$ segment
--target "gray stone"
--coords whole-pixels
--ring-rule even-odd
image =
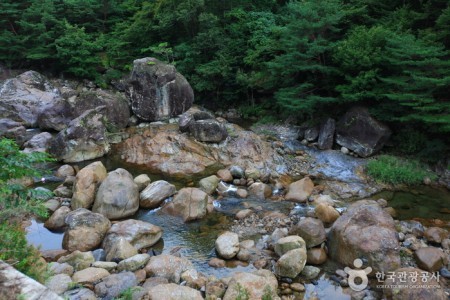
[[[199,300],[203,299],[200,292],[194,289],[184,286],[177,285],[172,283],[167,284],[162,284],[149,288],[146,299],[153,300],[158,300],[162,299],[167,300],[178,300],[182,299]]]
[[[148,277],[159,277],[166,278],[170,282],[179,283],[181,278],[181,274],[190,269],[194,269],[194,267],[190,261],[185,258],[169,255],[164,254],[160,255],[151,257],[148,263],[145,268]]]
[[[211,142],[218,143],[224,140],[228,137],[228,133],[224,125],[220,123],[215,120],[198,120],[200,121],[195,121],[191,123],[189,127],[189,131],[193,136],[197,140],[203,142]]]
[[[124,291],[137,285],[138,285],[135,274],[131,272],[121,272],[123,273],[113,274],[106,277],[99,283],[95,285],[95,292],[97,296],[104,300],[110,300],[115,299]]]
[[[220,256],[226,259],[230,259],[234,257],[238,253],[239,249],[239,238],[237,234],[232,232],[226,231],[228,232],[223,233],[216,239],[215,244],[216,249],[219,255]]]
[[[53,276],[48,279],[45,284],[46,286],[57,294],[60,295],[69,290],[72,280],[70,276],[66,274],[59,274],[54,276]]]
[[[158,207],[164,200],[176,193],[176,187],[166,181],[162,180],[158,180],[148,185],[140,194],[140,201],[139,203],[140,207],[150,209]]]
[[[294,278],[298,276],[302,271],[305,266],[307,258],[306,248],[299,248],[288,251],[284,254],[277,262],[275,266],[275,273],[282,277]]]
[[[138,254],[123,260],[118,264],[117,269],[119,272],[126,271],[131,271],[131,272],[135,271],[144,267],[150,259],[150,255],[146,254]]]
[[[300,220],[297,224],[293,226],[289,232],[289,234],[293,235],[297,235],[303,238],[306,243],[306,246],[309,248],[319,245],[326,240],[326,234],[325,229],[323,224],[320,220],[313,218],[306,217]]]
[[[97,300],[97,298],[94,292],[87,288],[79,288],[71,290],[70,290],[64,293],[63,295],[64,299],[71,300]]]
[[[331,149],[333,145],[334,140],[335,128],[335,120],[330,118],[329,118],[322,124],[320,129],[318,141],[318,145],[319,149],[326,150]]]

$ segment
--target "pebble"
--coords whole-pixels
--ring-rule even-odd
[[[398,238],[400,242],[403,242],[405,239],[405,234],[401,232],[398,233]]]
[[[290,287],[293,291],[300,292],[304,292],[305,290],[305,286],[303,284],[299,283],[292,283],[290,286]]]

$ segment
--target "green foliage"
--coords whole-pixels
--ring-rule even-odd
[[[435,178],[435,176],[432,172],[428,170],[416,160],[405,160],[394,156],[386,155],[381,155],[367,163],[367,173],[378,181],[391,184],[405,184],[409,185],[420,184],[425,177]]]
[[[133,294],[137,289],[135,287],[131,287],[121,292],[118,298],[115,298],[115,300],[132,300],[133,298]]]
[[[19,151],[19,148],[14,141],[7,139],[0,139],[0,259],[12,264],[15,268],[36,279],[41,281],[45,279],[45,273],[42,271],[44,266],[40,262],[40,255],[38,250],[27,244],[24,232],[16,223],[30,214],[35,214],[45,217],[48,212],[42,204],[42,192],[34,190],[29,190],[20,183],[20,179],[25,177],[42,175],[36,164],[50,161],[49,157],[43,153],[37,153],[27,154]]]
[[[237,293],[236,300],[248,300],[249,298],[249,294],[248,292],[241,284],[237,283],[236,287]]]

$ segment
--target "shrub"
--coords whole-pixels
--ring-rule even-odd
[[[372,160],[367,165],[367,173],[376,180],[386,183],[395,184],[405,184],[412,185],[421,183],[425,177],[435,178],[435,176],[432,172],[425,169],[425,167],[415,160],[405,160],[394,156],[386,155],[382,155]]]

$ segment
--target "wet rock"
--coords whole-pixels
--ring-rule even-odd
[[[324,203],[319,203],[315,208],[315,214],[322,222],[330,224],[337,220],[338,219],[340,215],[338,211],[336,209],[329,205]]]
[[[39,152],[47,152],[48,149],[50,145],[50,142],[53,138],[51,134],[47,132],[43,132],[34,136],[29,140],[24,143],[24,152],[26,153]]]
[[[153,300],[165,299],[166,300],[177,300],[182,299],[199,300],[203,299],[200,292],[194,289],[185,286],[181,286],[171,283],[167,284],[162,284],[152,287],[148,289],[148,293],[146,295],[146,299]]]
[[[223,233],[219,236],[215,242],[215,246],[216,250],[220,256],[226,259],[230,259],[234,257],[238,253],[239,249],[239,238],[237,234],[232,232],[226,231],[228,232]]]
[[[119,272],[126,271],[131,271],[131,272],[135,271],[144,267],[150,259],[150,255],[146,254],[137,254],[118,263],[117,269]]]
[[[93,251],[92,252],[95,259],[95,261],[105,261],[106,259],[106,251],[104,249],[100,248],[98,249],[97,249]]]
[[[321,220],[307,217],[300,220],[297,224],[293,226],[289,232],[290,235],[297,235],[303,238],[308,248],[311,248],[321,244],[326,240],[326,235],[324,226]]]
[[[71,204],[72,209],[85,208],[90,208],[94,202],[96,194],[97,189],[101,182],[106,178],[107,174],[106,168],[104,166],[101,162],[94,162],[80,170],[76,176],[76,179],[73,190],[73,195],[72,199]]]
[[[146,272],[148,277],[159,277],[166,278],[170,282],[179,283],[181,278],[181,274],[186,271],[194,268],[191,262],[185,258],[178,257],[170,255],[162,254],[163,255],[153,256],[145,267]]]
[[[292,283],[290,286],[290,287],[293,291],[300,292],[304,292],[305,290],[305,286],[303,284],[299,283]]]
[[[213,194],[215,192],[220,180],[217,176],[213,175],[208,177],[207,177],[200,180],[199,183],[199,188],[209,195]]]
[[[64,299],[73,300],[97,300],[97,298],[94,292],[87,288],[79,288],[71,290],[70,290],[64,293],[63,295]]]
[[[60,94],[52,85],[47,78],[35,71],[27,71],[14,78],[6,80],[0,87],[0,114],[3,118],[7,118],[22,123],[26,126],[36,128],[38,124],[38,117],[41,112],[64,101]]]
[[[195,121],[191,123],[189,127],[189,131],[195,139],[201,142],[208,142],[219,143],[225,140],[228,136],[227,130],[224,125],[215,120],[198,120],[200,121]]]
[[[128,241],[134,248],[138,249],[147,248],[153,245],[159,241],[162,235],[162,231],[161,227],[152,224],[147,222],[136,220],[130,219],[113,224],[107,234],[103,242],[103,248],[107,251],[122,238]]]
[[[348,208],[347,212],[342,215],[332,226],[329,236],[329,253],[332,258],[345,265],[352,266],[353,262],[356,258],[364,258],[368,260],[368,264],[373,268],[375,272],[387,272],[397,268],[400,264],[399,247],[394,220],[374,201],[358,202]]]
[[[304,248],[306,252],[306,244],[302,237],[296,236],[288,236],[286,237],[280,238],[274,245],[274,250],[277,254],[277,255],[281,257],[282,256],[289,251],[295,249],[300,248]]]
[[[254,197],[258,199],[265,199],[269,198],[272,194],[272,191],[269,185],[263,183],[257,182],[251,185],[248,190],[249,195]]]
[[[208,265],[214,268],[222,268],[226,267],[226,261],[218,258],[211,258],[211,259],[208,263]]]
[[[435,272],[439,270],[447,264],[447,259],[446,255],[440,248],[432,247],[425,247],[419,249],[414,253],[416,260],[418,266],[422,269],[431,272]]]
[[[56,231],[64,229],[66,225],[65,220],[66,215],[71,212],[70,208],[65,206],[61,206],[63,207],[58,208],[44,224],[44,225],[47,229]]]
[[[77,272],[72,276],[73,282],[83,284],[93,284],[107,276],[111,275],[110,274],[109,272],[103,269],[99,268],[88,267],[88,268],[82,270]]]
[[[442,228],[436,227],[430,227],[424,232],[424,236],[427,240],[429,242],[440,244],[443,240],[448,238],[450,237],[450,233],[446,230]]]
[[[406,276],[406,278],[402,278],[399,276],[394,276],[385,280],[384,285],[390,286],[390,287],[383,289],[384,295],[387,299],[399,300],[408,299],[425,299],[444,300],[448,298],[445,294],[444,289],[437,287],[439,288],[418,287],[416,288],[402,288],[405,286],[413,286],[422,285],[420,277],[423,272],[428,279],[425,285],[435,286],[439,286],[439,282],[435,279],[431,278],[431,274],[420,269],[408,267],[409,268],[402,268],[394,270],[394,274],[399,274],[402,272],[406,272],[406,274],[419,274],[416,281],[412,281],[414,277],[412,276]]]
[[[92,210],[94,212],[103,214],[107,218],[112,220],[124,218],[133,215],[139,209],[139,194],[138,187],[134,182],[132,175],[124,169],[119,168],[114,171],[110,172],[100,185],[96,197]]]
[[[181,74],[177,72],[174,66],[159,61],[153,58],[142,58],[134,61],[131,75],[126,87],[126,91],[131,103],[131,107],[134,114],[142,120],[147,121],[158,121],[167,119],[181,114],[190,108],[194,100],[194,96],[193,91],[186,79]]]
[[[241,220],[246,218],[250,216],[253,212],[251,209],[243,209],[245,210],[240,210],[235,216],[235,217],[237,220]]]
[[[231,173],[228,169],[222,169],[217,172],[217,175],[221,181],[227,182],[231,182],[233,181],[233,177]]]
[[[245,177],[245,171],[242,167],[234,165],[229,168],[229,170],[230,172],[234,179],[235,178],[240,179]]]
[[[327,256],[326,251],[322,248],[311,248],[307,250],[307,262],[308,264],[319,265],[325,263],[327,259]]]
[[[297,202],[306,202],[308,198],[311,194],[313,190],[314,186],[314,184],[312,181],[309,177],[306,177],[298,181],[291,183],[289,186],[288,192],[285,197],[286,200]]]
[[[319,149],[326,150],[331,149],[333,145],[336,124],[334,119],[329,118],[322,124],[320,130],[318,140],[318,145]]]
[[[166,181],[162,180],[158,180],[148,185],[140,194],[140,201],[139,203],[140,207],[150,209],[158,207],[164,200],[176,193],[176,187]]]
[[[67,163],[84,161],[101,157],[108,153],[110,149],[110,145],[108,141],[106,125],[105,110],[105,106],[101,106],[94,109],[88,110],[78,117],[70,122],[67,128],[59,132],[57,136],[50,143],[49,153],[59,160]]]
[[[111,222],[101,214],[93,213],[85,208],[80,208],[67,214],[65,218],[65,223],[67,228],[62,241],[63,248],[72,251],[78,250],[81,251],[86,251],[95,249],[100,245],[107,232],[111,226]]]
[[[122,292],[137,285],[138,283],[135,275],[131,272],[122,272],[117,274],[113,274],[103,278],[102,282],[95,285],[95,292],[97,296],[104,300],[110,300],[117,299]]]
[[[138,253],[137,249],[130,244],[125,238],[119,237],[121,238],[116,239],[114,244],[110,247],[108,247],[106,258],[107,261],[118,261],[126,259],[138,254]]]
[[[134,178],[134,182],[137,184],[139,192],[142,192],[151,182],[151,180],[148,175],[144,174],[141,174]]]
[[[305,248],[299,248],[288,251],[284,254],[277,262],[275,266],[275,273],[282,277],[294,278],[300,274],[305,266],[307,257],[306,250]]]
[[[270,299],[280,299],[277,294],[278,283],[275,276],[271,272],[267,270],[260,270],[250,273],[246,273],[238,272],[233,274],[228,284],[228,287],[225,294],[223,298],[225,300],[231,300],[238,299],[242,292],[246,292],[248,295],[248,299],[263,299],[263,297],[267,297]]]
[[[197,188],[183,188],[175,195],[173,201],[169,203],[163,207],[163,211],[173,215],[177,215],[182,217],[184,222],[200,219],[206,215],[207,210],[206,210],[208,202],[208,194],[201,190]]]
[[[49,289],[53,291],[57,294],[60,295],[69,290],[72,280],[70,276],[66,274],[60,274],[51,277],[47,279],[45,284]]]
[[[308,280],[314,279],[315,278],[319,275],[321,270],[319,268],[312,266],[305,266],[302,271],[301,274],[301,276]]]
[[[236,194],[238,197],[244,199],[248,197],[248,194],[247,190],[243,189],[237,189]]]
[[[340,145],[349,149],[362,157],[367,157],[373,155],[381,149],[390,137],[391,132],[388,127],[371,117],[367,109],[359,107],[355,107],[346,113],[339,121],[336,125],[336,142]]]
[[[89,267],[95,260],[92,254],[92,252],[82,252],[78,250],[76,250],[70,254],[59,258],[57,262],[61,264],[66,263],[72,266],[76,272],[77,271],[82,270]]]

